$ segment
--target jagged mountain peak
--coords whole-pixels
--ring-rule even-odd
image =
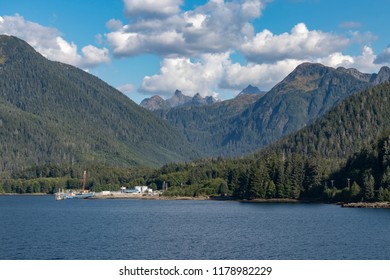
[[[181,91],[177,89],[176,89],[174,93],[174,96],[179,97],[184,97],[185,95],[181,92],[183,91]]]
[[[349,69],[342,67],[338,67],[336,70],[350,75],[357,79],[361,81],[368,82],[370,81],[372,75],[371,74],[363,73],[354,68],[347,68]]]
[[[202,97],[200,93],[197,93],[192,97],[184,95],[180,90],[176,89],[172,97],[165,100],[159,96],[158,103],[155,101],[157,100],[154,96],[154,99],[148,98],[144,99],[140,104],[140,106],[153,111],[161,109],[166,109],[184,106],[197,106],[210,105],[220,101],[211,96]]]
[[[390,79],[390,68],[386,66],[383,66],[379,71],[377,75],[373,74],[375,75],[375,78],[373,78],[372,83],[375,85],[380,84],[386,81],[389,81]]]
[[[378,74],[379,74],[384,72],[389,74],[390,72],[390,68],[388,66],[385,66],[381,67],[381,68]]]
[[[193,97],[193,99],[203,99],[201,95],[199,94],[201,93],[196,93]]]
[[[197,93],[192,99],[192,104],[188,104],[191,105],[211,105],[215,103],[220,102],[212,96],[209,96],[203,97],[199,94],[201,93]]]
[[[191,100],[191,97],[188,96],[183,94],[180,90],[176,89],[174,95],[170,98],[166,100],[166,101],[169,106],[170,107],[174,107],[181,106],[187,103]]]
[[[155,95],[149,98],[145,98],[140,104],[140,106],[152,111],[164,108],[168,108],[168,107],[164,99],[158,95]]]

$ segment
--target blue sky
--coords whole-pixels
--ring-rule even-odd
[[[333,67],[356,68],[363,72],[377,72],[381,66],[390,65],[390,30],[387,25],[390,9],[389,0],[362,1],[318,0],[208,0],[196,1],[174,0],[85,0],[81,1],[73,0],[0,0],[0,33],[16,36],[27,41],[38,51],[48,58],[77,66],[97,76],[122,91],[137,103],[144,98],[157,94],[167,98],[178,88],[188,95],[193,95],[198,92],[202,95],[215,95],[222,99],[232,98],[250,83],[264,90],[268,90],[302,62],[317,62]]]

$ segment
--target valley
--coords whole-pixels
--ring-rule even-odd
[[[356,69],[333,68],[311,63],[302,64],[266,93],[250,85],[231,100],[217,101],[210,97],[203,98],[198,93],[193,97],[184,96],[178,89],[168,101],[156,96],[142,103],[152,106],[147,109],[137,105],[122,94],[94,76],[72,66],[47,60],[24,42],[14,37],[0,36],[0,52],[2,59],[0,70],[1,181],[0,192],[32,193],[39,192],[53,193],[58,188],[79,188],[82,169],[89,169],[88,187],[95,190],[116,190],[121,186],[147,185],[154,189],[161,189],[163,184],[169,186],[164,196],[204,197],[211,196],[231,197],[248,200],[261,199],[292,199],[337,202],[376,201],[390,201],[389,148],[390,98],[390,68],[384,67],[376,74],[359,73]]]

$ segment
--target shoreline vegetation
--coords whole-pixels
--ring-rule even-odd
[[[110,192],[119,193],[123,188],[128,189],[139,187],[146,187],[154,193],[161,195],[166,199],[174,199],[183,197],[187,199],[213,197],[213,199],[234,199],[251,202],[290,202],[297,200],[301,202],[345,204],[349,207],[387,207],[386,204],[370,204],[377,202],[390,202],[390,132],[383,132],[383,136],[355,155],[342,164],[340,158],[331,156],[325,157],[308,150],[307,156],[291,151],[280,152],[272,146],[257,154],[243,158],[230,159],[222,158],[213,158],[201,159],[191,162],[171,163],[158,168],[135,167],[129,168],[119,168],[96,164],[83,168],[77,165],[52,165],[34,166],[29,169],[6,175],[0,179],[0,193],[43,193],[54,194],[61,189],[67,192],[79,191],[83,184],[81,172],[87,169],[89,175],[85,183],[85,189],[97,193],[102,192],[106,194]],[[348,203],[366,202],[371,203],[365,205]]]
[[[112,193],[103,195],[102,193],[97,193],[94,197],[88,198],[92,200],[101,199],[125,199],[148,200],[197,200],[232,201],[248,203],[314,203],[323,203],[325,202],[314,201],[310,201],[295,199],[253,199],[249,200],[245,199],[240,199],[235,197],[227,196],[200,196],[196,197],[184,196],[172,196],[154,195],[136,194],[116,193]],[[339,205],[343,208],[357,208],[390,209],[390,202],[361,202],[347,203],[339,202],[335,205]],[[52,194],[40,193],[26,193],[22,194],[14,193],[0,193],[0,196],[52,196]]]

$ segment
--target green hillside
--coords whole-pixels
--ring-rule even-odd
[[[137,166],[142,165],[157,166],[167,162],[188,160],[197,156],[197,152],[192,149],[178,132],[146,110],[141,108],[121,93],[94,76],[72,66],[47,60],[19,38],[1,35],[0,41],[0,172],[20,170],[34,165],[53,164],[87,165],[91,163],[98,163],[111,166]]]
[[[226,136],[225,142],[232,146],[239,146],[246,145],[247,151],[253,151],[254,148],[260,148],[268,145],[288,134],[296,131],[310,124],[319,117],[323,115],[336,105],[349,96],[373,85],[377,74],[364,74],[356,75],[356,72],[347,70],[343,68],[336,69],[318,64],[304,63],[299,66],[282,81],[273,88],[261,99],[246,110],[238,117],[233,120],[232,125],[231,133]],[[382,72],[386,72],[387,68],[383,68]]]
[[[390,201],[390,83],[387,82],[349,97],[314,123],[299,131],[252,155],[238,159],[207,159],[189,164],[172,164],[164,167],[148,178],[149,184],[155,183],[158,187],[164,181],[171,187],[165,195],[185,195],[189,196],[210,195],[230,195],[246,199],[304,199],[326,201]]]
[[[389,81],[349,97],[311,125],[301,130],[286,137],[280,141],[270,146],[268,149],[280,151],[286,153],[297,153],[308,156],[314,153],[324,158],[332,159],[335,163],[339,162],[343,163],[348,158],[365,147],[370,143],[380,138],[390,130],[390,82]]]
[[[249,156],[233,159],[220,158],[199,160],[185,163],[170,163],[156,170],[113,170],[94,167],[91,171],[92,176],[89,186],[96,190],[111,188],[117,189],[122,184],[129,186],[141,183],[161,189],[164,183],[169,186],[166,196],[232,196],[243,199],[293,199],[334,202],[339,201],[347,202],[364,201],[390,201],[390,103],[390,83],[386,82],[349,97],[312,124]],[[43,168],[36,168],[14,175],[14,179],[5,181],[0,187],[0,191],[13,192],[54,191],[57,186],[73,187],[74,183],[80,184],[80,180],[73,169],[61,170],[54,166]],[[28,189],[32,184],[36,187]]]
[[[205,156],[221,156],[219,155],[229,156],[246,153],[248,150],[243,151],[237,147],[232,149],[224,143],[226,135],[230,133],[233,128],[230,123],[232,119],[238,116],[249,106],[261,98],[264,94],[242,94],[233,99],[223,101],[207,106],[189,106],[173,108],[166,110],[157,110],[153,112],[162,119],[166,120],[184,134],[189,143],[195,146]]]

